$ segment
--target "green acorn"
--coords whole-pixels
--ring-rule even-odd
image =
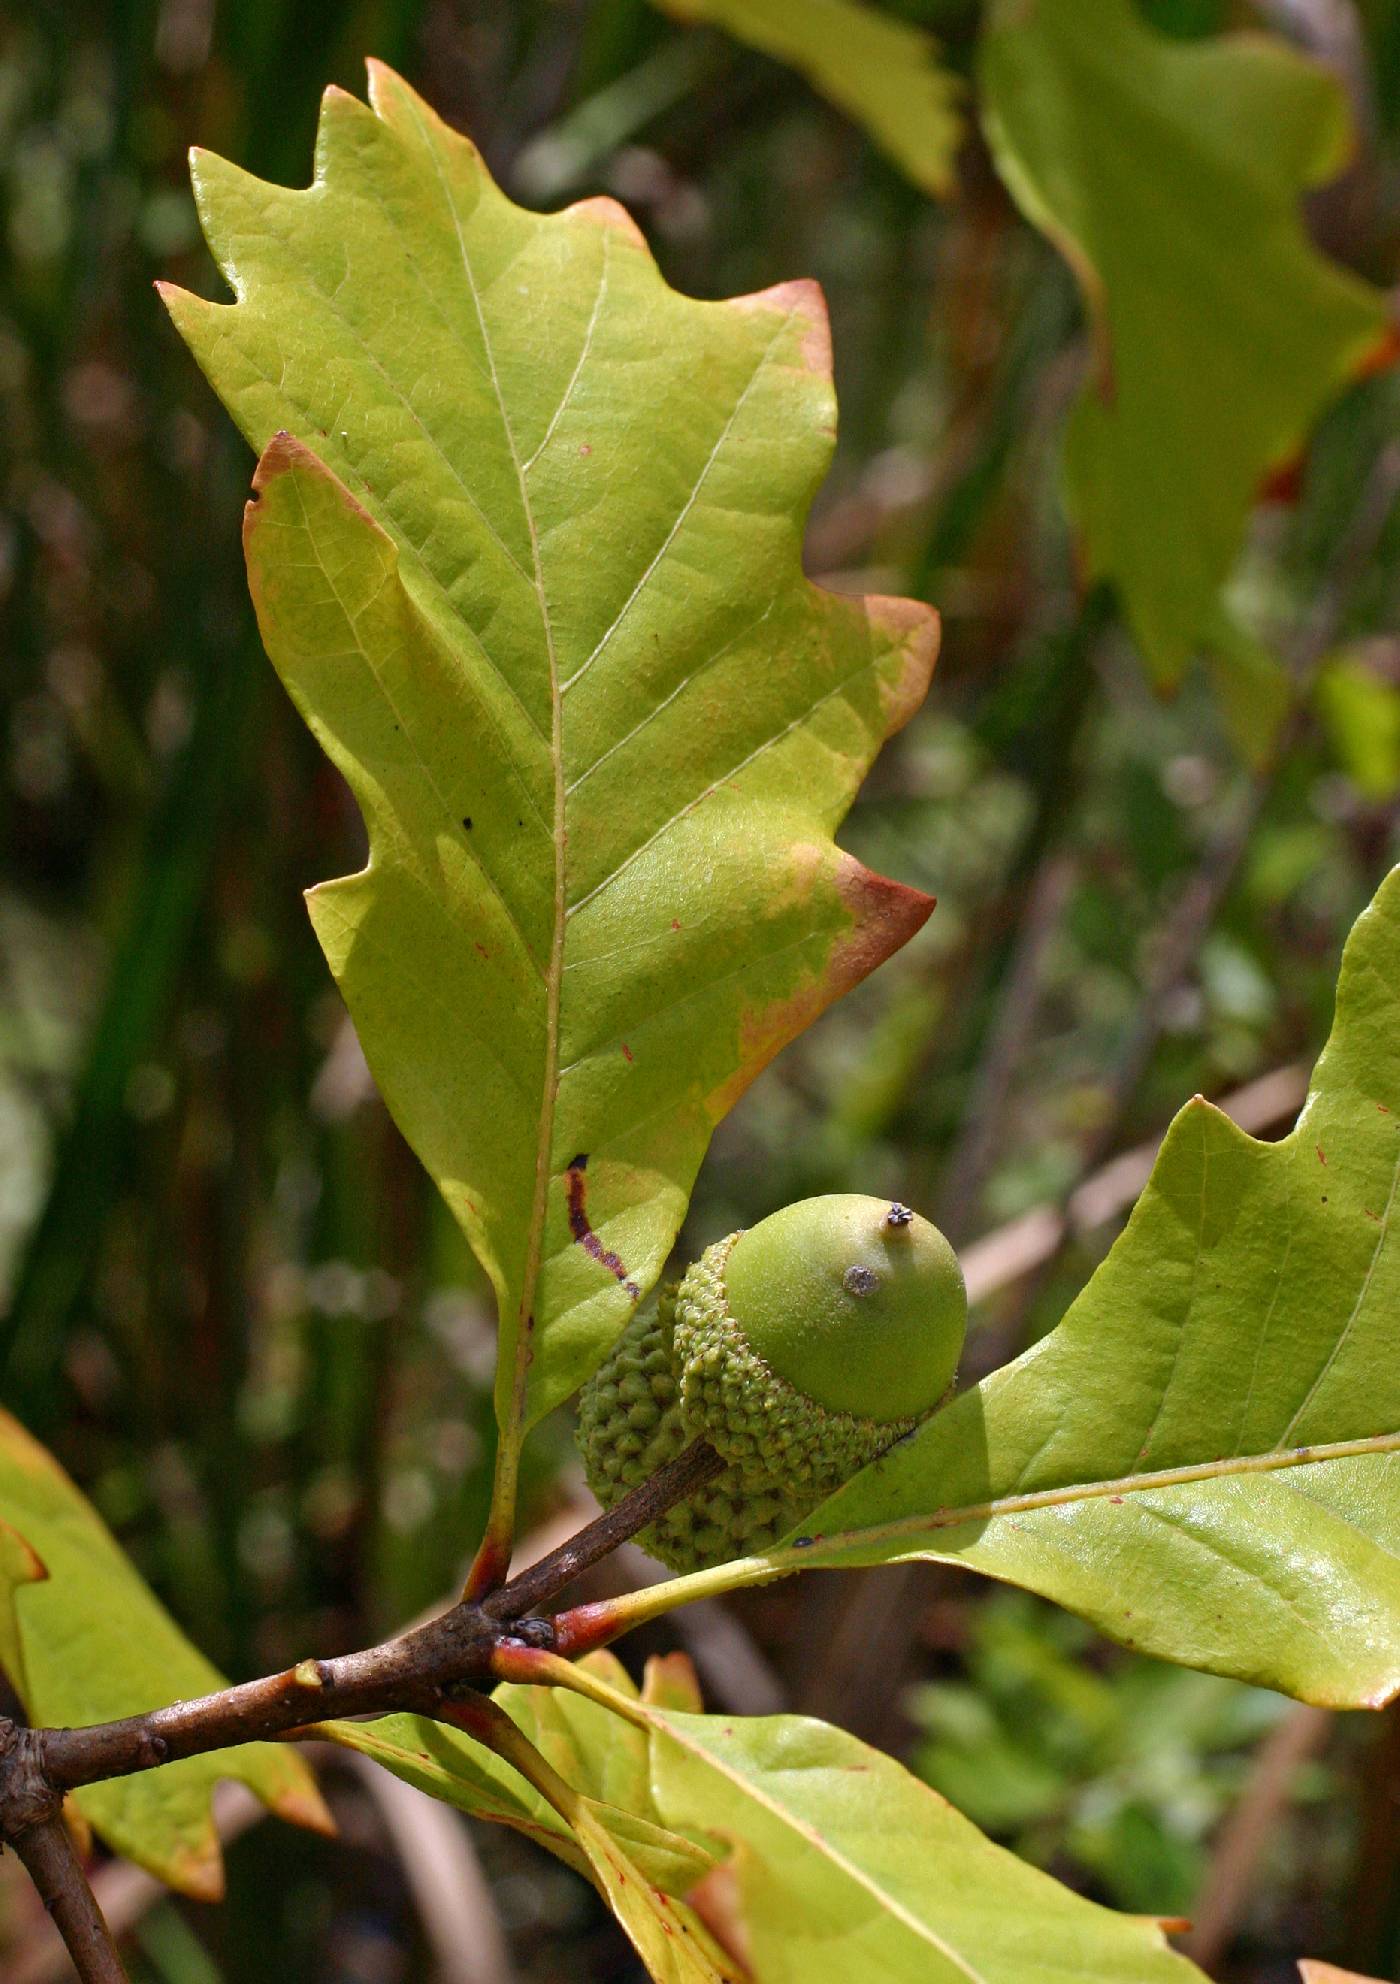
[[[579,1444],[591,1488],[607,1507],[701,1437],[728,1463],[723,1472],[641,1534],[643,1545],[674,1570],[690,1570],[767,1548],[834,1490],[937,1407],[951,1388],[965,1332],[966,1295],[956,1256],[939,1229],[901,1205],[859,1195],[829,1195],[801,1201],[710,1247],[676,1287],[661,1290],[655,1312],[636,1317],[580,1397]]]

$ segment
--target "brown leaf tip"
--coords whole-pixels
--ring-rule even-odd
[[[833,965],[838,982],[847,987],[860,981],[922,929],[936,905],[936,897],[872,871],[852,857],[847,857],[837,878],[838,893],[853,917],[853,928],[842,943]]]

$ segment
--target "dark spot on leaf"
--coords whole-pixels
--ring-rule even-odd
[[[569,1223],[574,1240],[594,1259],[614,1275],[634,1301],[640,1298],[639,1286],[629,1277],[625,1264],[615,1252],[606,1248],[589,1221],[586,1205],[586,1179],[587,1153],[581,1153],[566,1169],[566,1187]]]
[[[473,826],[473,821],[471,816],[463,816],[461,824],[464,830],[471,830]]]
[[[625,1042],[620,1043],[622,1053],[629,1065],[633,1063],[633,1055]]]
[[[1324,1152],[1321,1146],[1317,1146],[1317,1155],[1320,1165],[1326,1166],[1327,1160]]]
[[[791,1547],[795,1549],[811,1548],[814,1542],[814,1538],[806,1536],[795,1539]]]

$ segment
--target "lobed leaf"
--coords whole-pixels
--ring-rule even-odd
[[[736,39],[804,73],[818,91],[860,124],[915,185],[936,196],[953,190],[955,156],[963,133],[960,80],[939,65],[937,41],[923,29],[854,0],[806,0],[797,8],[788,0],[653,0],[663,11],[684,22],[704,22],[725,30]]]
[[[283,190],[200,154],[193,172],[205,230],[239,300],[222,306],[167,290],[173,318],[261,458],[245,542],[264,641],[295,702],[356,793],[370,835],[367,868],[311,891],[312,918],[390,1109],[455,1211],[496,1289],[503,1338],[497,1414],[511,1433],[568,1394],[591,1370],[664,1263],[713,1127],[776,1050],[920,927],[930,899],[864,870],[831,839],[879,745],[922,699],[936,648],[936,619],[913,602],[839,599],[809,584],[800,568],[802,521],[831,451],[834,411],[824,310],[815,287],[799,282],[727,303],[699,303],[670,292],[624,212],[605,199],[542,218],[507,202],[473,150],[388,70],[371,64],[371,106],[327,92],[311,189]]]
[[[193,1648],[144,1584],[87,1501],[55,1461],[12,1417],[0,1412],[0,1659],[31,1723],[51,1727],[107,1721],[210,1692],[226,1685],[216,1669]],[[329,1832],[333,1827],[305,1762],[284,1746],[259,1742],[173,1762],[136,1775],[87,1786],[72,1794],[80,1811],[107,1844],[183,1892],[202,1899],[218,1899],[223,1890],[222,1859],[209,1801],[219,1779],[240,1779],[274,1812],[291,1822]]]
[[[995,0],[980,56],[985,126],[1000,172],[1024,212],[1062,251],[1082,287],[1093,332],[1093,368],[1072,417],[1065,450],[1069,493],[1092,575],[1114,581],[1151,673],[1164,687],[1175,683],[1210,624],[1263,476],[1295,453],[1326,403],[1387,341],[1383,295],[1326,260],[1309,242],[1298,209],[1299,196],[1343,167],[1353,140],[1339,80],[1280,41],[1246,33],[1182,43],[1149,28],[1130,0]]]
[[[964,1565],[1052,1597],[1130,1647],[1334,1706],[1382,1706],[1400,1688],[1400,886],[1397,867],[1353,930],[1342,960],[1334,1025],[1294,1132],[1277,1144],[1257,1143],[1199,1097],[1177,1115],[1126,1229],[1057,1328],[1022,1357],[965,1394],[812,1513],[809,1539],[716,1577],[716,1583],[756,1580],[779,1569],[933,1559]]]

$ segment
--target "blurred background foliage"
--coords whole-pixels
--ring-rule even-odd
[[[1340,940],[1400,848],[1400,518],[1388,512],[1400,391],[1393,368],[1353,379],[1254,507],[1214,660],[1159,699],[1108,587],[1087,584],[1064,504],[1063,429],[1092,358],[1072,274],[1010,202],[975,114],[979,8],[962,0],[888,0],[886,14],[935,31],[970,111],[950,198],[935,202],[797,72],[723,34],[628,0],[25,0],[0,26],[0,413],[5,481],[0,533],[0,1277],[7,1404],[60,1455],[194,1638],[234,1675],[364,1643],[454,1588],[489,1491],[492,1329],[481,1276],[376,1097],[301,910],[301,889],[360,861],[360,823],[261,659],[236,533],[251,462],[156,305],[156,275],[217,294],[187,188],[185,148],[203,143],[270,179],[305,183],[322,84],[360,88],[364,53],[384,56],[475,139],[509,191],[542,206],[603,189],[634,210],[673,284],[712,297],[814,274],[832,310],[842,438],[809,535],[809,567],[828,584],[920,594],[944,613],[945,648],[930,705],[880,762],[843,838],[865,860],[941,898],[918,940],[779,1061],[721,1130],[691,1211],[685,1253],[807,1191],[889,1190],[927,1210],[979,1258],[971,1370],[991,1367],[1052,1324],[1110,1240],[1125,1200],[1101,1167],[1154,1138],[1185,1096],[1251,1090],[1257,1130],[1282,1130],[1327,1024]],[[1291,1977],[1299,1952],[1400,1978],[1400,1728],[1394,1716],[1336,1718],[1110,1650],[1050,1608],[933,1570],[794,1582],[650,1630],[636,1653],[685,1638],[716,1706],[810,1708],[894,1749],[1000,1839],[1117,1906],[1196,1916],[1199,1955],[1237,1984]],[[328,1780],[345,1839],[336,1847],[262,1823],[232,1848],[227,1909],[141,1908],[132,1974],[182,1984],[276,1974],[288,1980],[636,1978],[636,1963],[583,1884],[515,1840],[473,1832],[507,1952],[491,1971],[433,1920],[413,1882],[416,1832],[340,1764]],[[1142,17],[1180,41],[1243,25],[1289,37],[1341,73],[1357,132],[1347,171],[1305,205],[1312,237],[1333,261],[1385,289],[1400,235],[1400,10],[1389,0],[1143,0]],[[535,1441],[527,1511],[532,1526],[577,1520],[582,1495],[564,1414]],[[7,1976],[42,1947],[27,1894],[0,1882]],[[1212,433],[1199,434],[1202,502],[1212,478]]]

